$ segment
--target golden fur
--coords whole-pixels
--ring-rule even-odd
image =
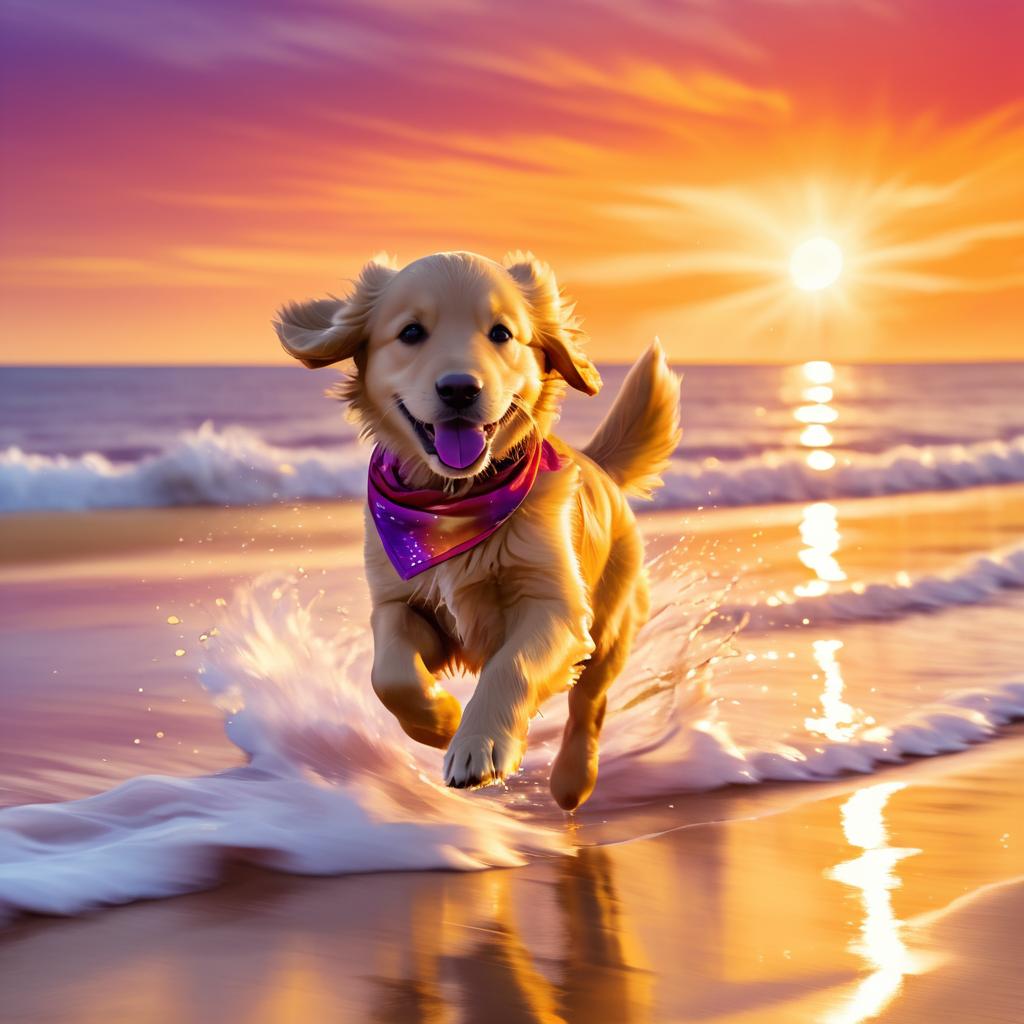
[[[573,810],[589,796],[597,778],[599,735],[609,686],[621,669],[649,609],[641,538],[626,494],[648,496],[678,441],[678,379],[670,372],[657,341],[633,367],[607,416],[588,446],[578,452],[551,434],[566,385],[596,395],[602,381],[583,351],[580,325],[549,268],[529,254],[511,253],[502,264],[462,252],[430,255],[400,270],[383,258],[367,264],[349,296],[286,306],[275,325],[285,350],[314,369],[351,358],[354,368],[339,390],[363,431],[400,457],[403,477],[416,486],[442,486],[457,495],[533,437],[547,437],[566,461],[563,469],[542,474],[518,511],[484,542],[404,582],[389,561],[367,512],[365,562],[373,606],[374,661],[371,676],[375,691],[412,738],[446,750],[443,775],[450,786],[469,787],[499,781],[519,769],[531,718],[545,699],[569,689],[569,718],[551,776],[551,792],[561,807]],[[423,444],[412,419],[431,426],[442,414],[434,382],[447,373],[472,374],[482,386],[471,413],[490,431],[486,450],[465,471],[449,468]],[[479,673],[477,688],[463,709],[438,680],[455,664]],[[397,337],[409,323],[421,324],[426,340],[410,345]],[[488,336],[495,324],[504,325],[513,337],[499,345]]]

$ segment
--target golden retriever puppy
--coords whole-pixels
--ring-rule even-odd
[[[366,265],[349,296],[287,305],[274,323],[285,350],[312,369],[351,359],[355,366],[340,388],[364,434],[373,438],[364,557],[373,606],[373,688],[411,738],[446,750],[443,776],[451,787],[475,787],[505,779],[521,766],[531,717],[552,694],[568,689],[569,717],[549,782],[559,806],[573,810],[589,797],[597,779],[599,738],[609,686],[620,671],[649,607],[640,534],[626,496],[649,496],[679,439],[679,384],[656,341],[631,369],[618,396],[590,443],[579,452],[551,434],[566,385],[592,396],[601,388],[600,375],[582,351],[580,325],[548,266],[529,254],[513,253],[500,264],[468,252],[445,252],[421,258],[400,270],[380,259]],[[474,694],[463,709],[438,680],[455,666],[479,674]]]

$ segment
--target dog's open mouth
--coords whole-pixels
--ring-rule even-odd
[[[413,416],[400,400],[396,403],[412,426],[426,453],[437,457],[440,462],[449,468],[462,470],[472,465],[480,459],[487,447],[500,421],[484,424],[461,418],[452,418],[432,424],[420,420]]]

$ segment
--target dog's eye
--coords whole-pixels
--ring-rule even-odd
[[[427,337],[427,331],[420,323],[412,322],[404,327],[398,334],[398,339],[404,343],[412,345],[424,341]]]
[[[500,344],[505,343],[512,339],[512,333],[504,324],[495,324],[491,329],[488,335],[491,341]]]

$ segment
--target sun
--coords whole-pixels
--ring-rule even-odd
[[[789,264],[790,274],[796,286],[805,291],[819,291],[833,285],[839,278],[843,268],[843,253],[838,244],[830,238],[821,236],[808,239],[796,247],[792,253]]]

